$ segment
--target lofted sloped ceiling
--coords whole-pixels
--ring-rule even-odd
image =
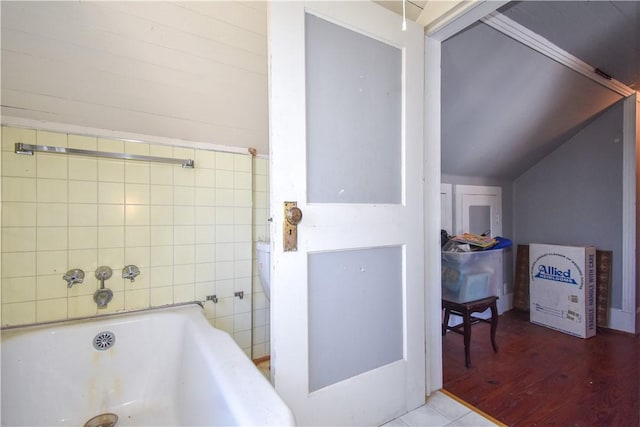
[[[583,125],[600,112],[619,100],[621,96],[583,76],[511,39],[487,25],[479,23],[445,42],[442,51],[442,173],[447,174],[512,180],[525,171],[581,129]]]
[[[122,1],[3,1],[1,5],[1,41],[2,115],[33,121],[56,123],[144,136],[145,135],[244,148],[253,147],[263,154],[268,152],[267,19],[265,1],[206,1],[198,2]]]
[[[557,46],[599,69],[632,88],[639,89],[640,77],[640,1],[584,1],[521,1],[508,3],[499,10],[504,15],[553,42]]]
[[[442,173],[447,174],[513,180],[574,135],[602,112],[623,97],[510,38],[485,24],[478,23],[442,43]],[[638,52],[640,20],[640,2],[558,2],[552,1],[534,2],[526,1],[506,4],[500,11],[510,18],[537,33],[582,60],[604,71],[633,88],[637,88],[640,66]]]

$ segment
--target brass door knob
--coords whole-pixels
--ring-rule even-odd
[[[302,212],[299,208],[295,206],[290,206],[286,211],[286,220],[289,224],[294,225],[295,225],[299,224],[302,218]]]

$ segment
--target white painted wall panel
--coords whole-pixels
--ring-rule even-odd
[[[208,2],[178,2],[177,5],[184,8],[199,12],[202,14],[238,27],[257,34],[263,35],[267,35],[267,24],[264,18],[267,2],[210,1]]]
[[[2,2],[2,80],[3,114],[17,117],[226,145],[257,148],[260,153],[268,152],[266,40],[266,6],[258,3],[224,2]]]
[[[254,131],[246,129],[218,126],[208,123],[198,122],[187,118],[165,117],[152,113],[127,110],[117,107],[111,107],[28,92],[16,91],[3,88],[2,101],[4,105],[10,105],[16,107],[3,107],[3,114],[19,117],[24,117],[36,120],[70,124],[79,126],[137,133],[186,140],[185,135],[195,135],[200,137],[191,140],[197,142],[208,142],[220,145],[247,147],[257,147],[259,152],[266,153],[266,140],[263,132]],[[260,143],[264,143],[264,152],[260,148]],[[114,126],[108,124],[113,122]]]
[[[74,7],[74,3],[66,2],[36,2],[37,7],[22,6],[32,4],[9,2],[7,7],[3,3],[3,12],[9,16],[3,20],[3,30],[10,29],[43,36],[52,39],[69,42],[73,46],[80,46],[133,58],[152,58],[156,61],[162,61],[163,55],[155,55],[157,47],[211,59],[220,63],[266,75],[266,36],[251,33],[256,45],[247,47],[223,42],[237,36],[240,30],[236,29],[223,39],[211,38],[191,30],[178,29],[170,25],[172,21],[167,19],[168,25],[163,25],[148,19],[113,10],[105,6],[106,2],[83,4]],[[149,10],[153,10],[158,3],[146,3]],[[216,26],[216,22],[212,20],[211,26]]]
[[[188,88],[168,83],[146,80],[141,77],[124,76],[116,72],[98,71],[85,65],[75,67],[71,64],[34,57],[8,51],[3,54],[3,60],[11,61],[14,66],[3,73],[3,79],[8,80],[7,89],[28,88],[30,92],[61,97],[72,100],[89,102],[99,105],[119,107],[124,99],[128,102],[121,107],[128,110],[153,112],[158,115],[208,122],[219,126],[258,129],[260,124],[266,125],[266,116],[257,121],[247,121],[247,117],[260,117],[260,103],[256,102],[255,89],[222,86],[218,89],[209,87],[205,90],[199,90],[195,87]],[[42,69],[46,69],[49,79],[41,79]],[[162,91],[157,92],[158,86],[162,86]],[[266,86],[266,77],[261,80]],[[91,84],[97,80],[101,84]],[[206,87],[206,82],[202,80],[202,85]],[[246,114],[237,114],[242,110]]]
[[[74,90],[80,90],[84,96],[106,91],[113,96],[118,96],[116,104],[122,101],[120,91],[129,94],[140,93],[152,97],[156,105],[158,96],[176,102],[183,98],[187,103],[191,103],[191,96],[204,96],[209,107],[202,110],[218,123],[222,123],[228,126],[239,126],[219,114],[219,109],[246,123],[248,118],[256,117],[244,125],[255,130],[264,129],[266,125],[266,93],[267,77],[263,75],[252,75],[215,64],[193,63],[192,70],[208,70],[208,74],[200,75],[143,62],[138,62],[93,51],[83,52],[83,61],[73,61],[72,53],[68,44],[24,35],[9,30],[3,33],[3,59],[11,65],[3,68],[3,87],[14,89],[29,88],[33,92],[71,96]],[[106,103],[106,98],[89,99],[97,103]],[[166,91],[154,93],[158,85],[165,87]],[[211,100],[224,99],[224,105]],[[238,109],[244,111],[243,115],[235,114]],[[46,70],[47,78],[42,78],[43,70]],[[95,80],[101,84],[91,85]],[[184,92],[186,96],[181,96],[179,92]]]
[[[43,29],[27,32],[14,25],[3,26],[3,50],[24,51],[32,54],[62,61],[81,61],[103,69],[107,63],[110,70],[120,63],[124,66],[123,72],[136,73],[141,66],[165,67],[169,71],[186,73],[196,76],[210,76],[211,72],[218,73],[212,77],[219,79],[225,79],[225,83],[238,86],[240,82],[234,76],[239,73],[248,77],[255,75],[266,75],[264,58],[254,54],[246,54],[247,60],[230,61],[224,62],[225,49],[227,56],[232,56],[233,50],[226,47],[214,55],[207,49],[203,48],[209,57],[141,41],[131,40],[125,36],[95,31],[82,32],[77,29],[57,33],[55,39],[47,34],[51,30]],[[155,77],[152,73],[147,77]]]
[[[178,3],[154,2],[150,6],[149,2],[135,2],[102,2],[98,4],[103,10],[108,9],[140,18],[152,28],[156,25],[164,26],[182,31],[189,34],[197,35],[206,39],[258,54],[262,53],[261,45],[266,43],[266,39],[258,34],[247,31],[210,16],[204,15],[192,10],[182,7]]]

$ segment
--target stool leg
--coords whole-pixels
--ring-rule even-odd
[[[471,314],[465,310],[463,318],[464,337],[465,357],[465,364],[468,369],[471,365],[470,358],[470,350],[471,328]]]
[[[498,324],[498,311],[496,301],[494,300],[491,306],[491,340],[494,351],[494,352],[498,352],[498,347],[495,338],[497,328]]]
[[[444,319],[443,318],[442,331],[442,336],[445,336],[447,329],[449,321],[450,314],[450,310],[449,308],[445,308]]]

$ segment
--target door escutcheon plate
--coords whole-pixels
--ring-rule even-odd
[[[302,220],[302,211],[297,206],[297,202],[284,202],[284,214],[283,231],[284,235],[283,242],[283,248],[285,252],[292,251],[297,251],[297,224]]]

